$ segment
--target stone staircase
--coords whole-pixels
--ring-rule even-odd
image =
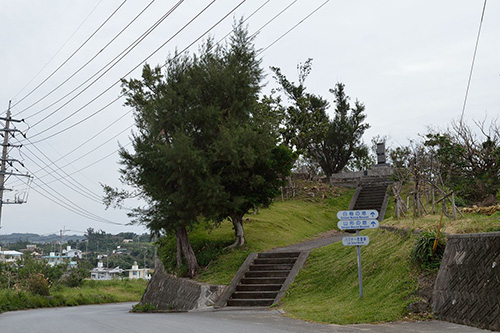
[[[392,183],[389,178],[384,177],[382,178],[368,178],[364,179],[360,182],[356,191],[352,199],[348,210],[359,210],[374,209],[379,212],[378,220],[382,221],[384,217],[387,206],[389,195],[388,197],[387,190],[388,186]]]
[[[264,306],[269,306],[278,302],[293,281],[296,275],[303,265],[308,256],[308,252],[269,252],[265,253],[253,253],[248,256],[247,259],[224,292],[215,306],[237,306],[241,307]]]

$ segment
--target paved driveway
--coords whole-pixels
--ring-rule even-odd
[[[118,303],[116,304],[96,305],[62,308],[55,308],[10,312],[0,314],[0,332],[5,333],[77,333],[100,332],[112,333],[132,332],[151,333],[160,332],[179,333],[194,332],[209,333],[213,332],[222,333],[256,333],[267,332],[271,333],[326,332],[373,332],[377,333],[394,332],[416,333],[433,332],[460,332],[469,333],[486,331],[473,328],[444,322],[434,321],[406,323],[394,323],[375,325],[351,325],[347,326],[315,324],[284,317],[276,310],[242,309],[180,313],[137,314],[128,312],[134,303]]]

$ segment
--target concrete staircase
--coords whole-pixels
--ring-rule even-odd
[[[308,256],[308,252],[269,252],[265,253],[253,253],[248,256],[247,259],[233,279],[231,283],[222,294],[216,306],[237,306],[241,307],[264,306],[269,306],[277,303],[293,281],[296,275],[303,265]]]
[[[359,210],[374,209],[379,212],[378,220],[382,221],[384,217],[388,202],[389,195],[387,193],[387,188],[392,182],[389,178],[383,177],[379,177],[375,178],[366,178],[361,180],[349,206],[349,210]]]

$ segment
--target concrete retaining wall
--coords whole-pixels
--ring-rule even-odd
[[[440,319],[452,322],[496,331],[500,331],[500,233],[485,233],[483,234],[449,235],[443,259],[434,288],[433,295],[432,309]]]
[[[225,286],[218,286],[199,283],[188,279],[178,278],[165,272],[163,265],[159,262],[152,277],[140,302],[141,305],[150,304],[154,305],[159,310],[179,310],[184,311],[209,307],[215,304],[222,292]]]

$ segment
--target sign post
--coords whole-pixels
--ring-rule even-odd
[[[343,245],[348,246],[357,246],[357,252],[358,273],[359,289],[360,298],[364,297],[363,296],[362,272],[361,259],[361,254],[360,250],[361,246],[369,244],[369,236],[360,236],[359,231],[363,229],[374,229],[379,227],[379,223],[376,219],[378,216],[378,211],[374,210],[354,210],[350,211],[340,211],[336,214],[339,219],[338,226],[341,230],[356,230],[356,237],[344,237],[342,240]]]

